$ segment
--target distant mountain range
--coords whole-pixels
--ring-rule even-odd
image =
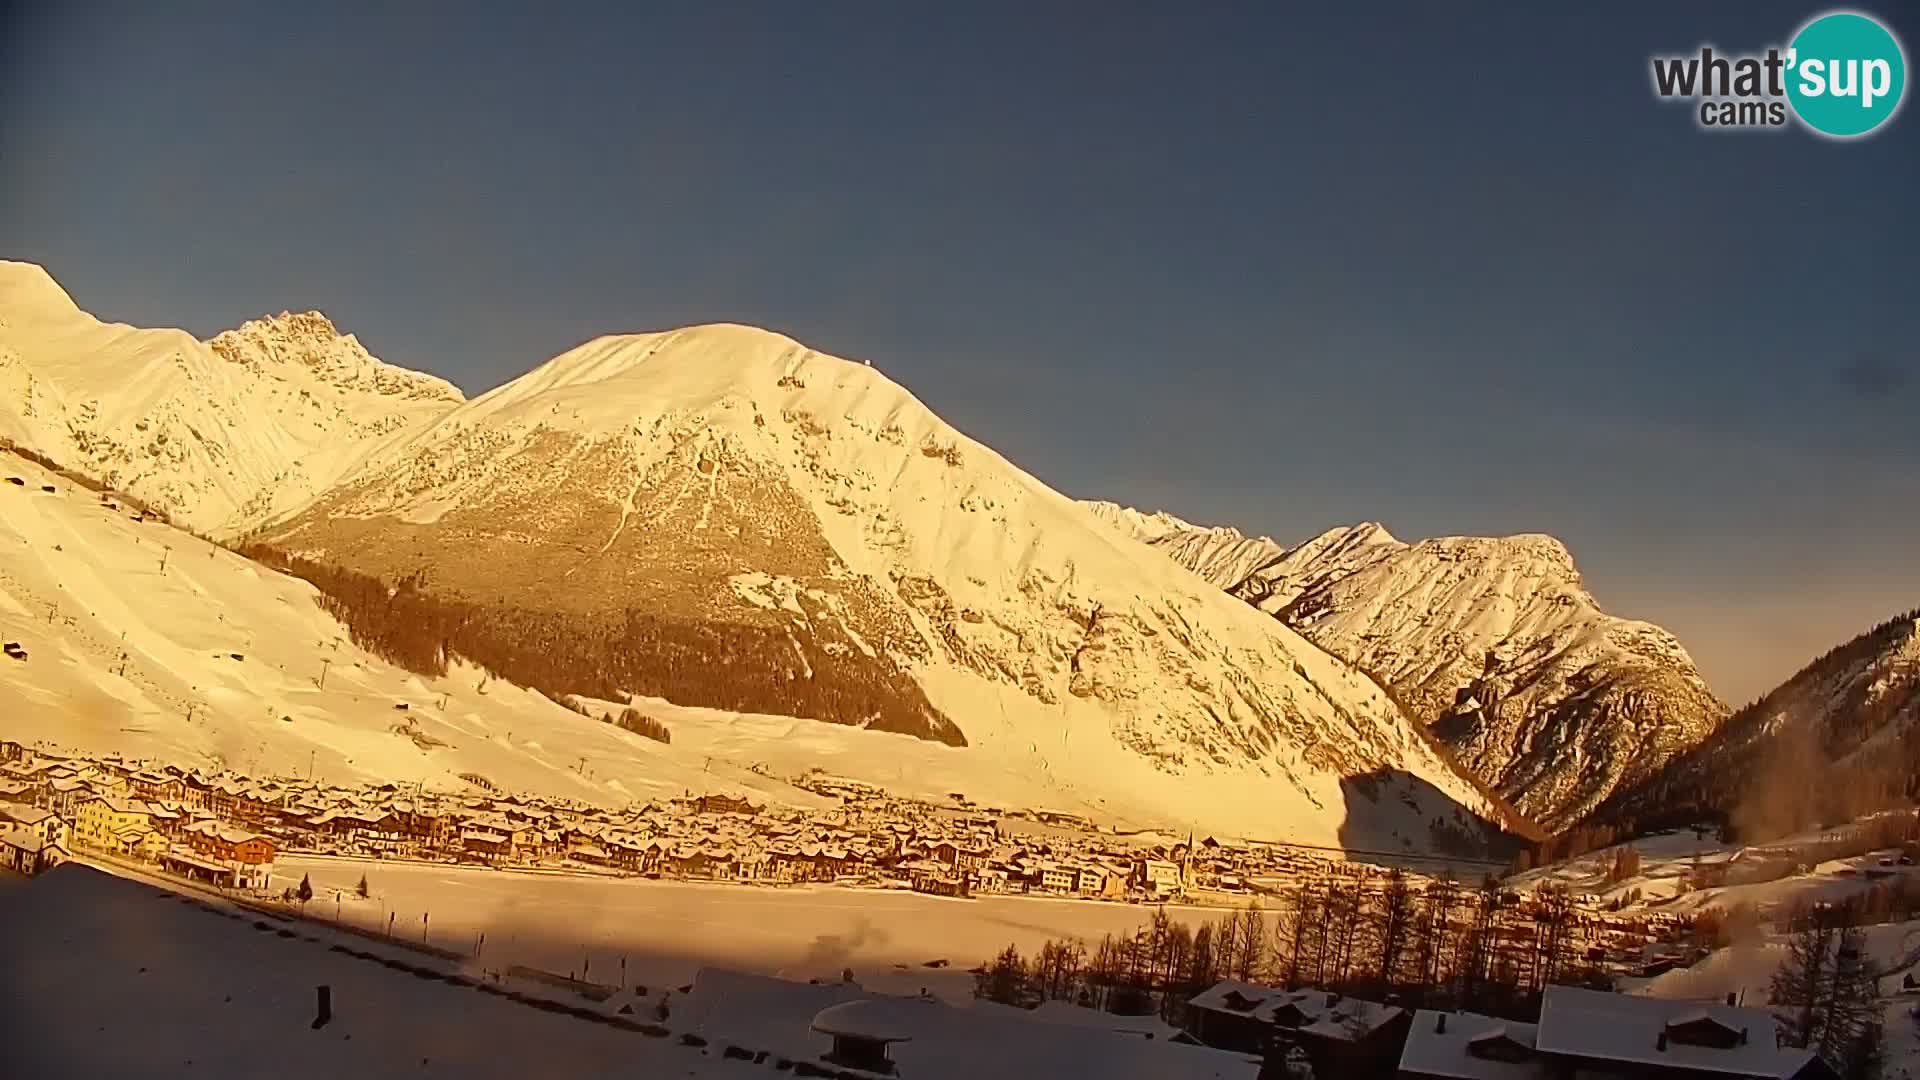
[[[1525,828],[1363,669],[1177,566],[952,428],[873,366],[828,356],[775,333],[729,324],[594,339],[469,402],[446,382],[380,362],[318,314],[281,314],[201,342],[182,332],[107,325],[82,312],[38,266],[0,262],[0,435],[137,497],[204,533],[382,580],[392,604],[419,603],[442,654],[417,677],[452,694],[461,656],[554,695],[666,703],[730,730],[783,730],[794,744],[827,746],[808,765],[883,783],[963,785],[1122,824],[1384,849],[1486,849],[1495,819]],[[1540,807],[1576,808],[1630,766],[1488,768],[1514,740],[1564,739],[1584,753],[1583,726],[1653,724],[1685,687],[1650,669],[1632,708],[1604,689],[1584,688],[1606,704],[1508,736],[1505,719],[1533,680],[1572,680],[1602,660],[1616,683],[1631,645],[1671,639],[1609,625],[1538,632],[1554,653],[1595,657],[1574,669],[1476,654],[1478,704],[1454,695],[1448,717],[1499,731],[1448,737],[1469,767],[1522,795],[1552,779]],[[125,718],[182,746],[207,744],[167,710],[183,705],[225,741],[282,760],[309,746],[339,751],[366,707],[301,693],[304,720],[281,723],[187,679],[164,707],[129,696]],[[136,592],[147,569],[121,541],[79,542],[86,517],[62,517],[21,542],[75,536],[23,591],[99,606],[107,592]],[[1354,650],[1414,710],[1451,694],[1408,692],[1454,676],[1425,639],[1411,650]],[[488,705],[465,727],[450,715],[418,752],[430,762],[499,754],[502,718]],[[599,720],[545,707],[527,718],[550,735],[506,740],[516,762],[549,761],[541,743],[602,747]],[[1339,607],[1345,594],[1330,574],[1305,565],[1258,600]],[[646,783],[639,756],[623,748],[588,786],[613,799]],[[88,684],[109,688],[112,657],[75,646]],[[799,763],[789,747],[732,738],[730,753]],[[370,671],[380,666],[359,632],[330,655]],[[840,726],[832,740],[748,718],[784,716]],[[268,638],[281,617],[281,601],[248,607],[243,621]],[[106,705],[73,735],[112,742],[116,719]],[[27,635],[31,619],[0,604],[0,630]],[[205,584],[209,605],[245,584],[225,576]],[[586,753],[560,786],[576,792],[595,765]],[[1380,632],[1402,627],[1402,614],[1380,612]],[[170,642],[187,631],[146,618]]]
[[[1557,830],[1578,823],[1617,790],[1641,783],[1712,734],[1726,715],[1676,638],[1658,627],[1605,614],[1587,592],[1565,546],[1544,534],[1491,538],[1449,537],[1402,543],[1376,522],[1335,529],[1291,547],[1230,528],[1195,526],[1165,513],[1145,513],[1108,503],[1089,503],[1095,515],[1374,676],[1472,772],[1541,824]]]

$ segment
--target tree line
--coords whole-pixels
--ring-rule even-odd
[[[1255,904],[1194,927],[1173,919],[1162,908],[1134,935],[1106,935],[1090,949],[1075,939],[1049,940],[1029,959],[1011,945],[976,971],[975,995],[1006,1004],[1029,1006],[1045,1000],[1064,1000],[1127,1015],[1155,1014],[1175,1025],[1186,1024],[1188,1000],[1223,979],[1322,990],[1399,1003],[1411,1008],[1459,1008],[1517,1019],[1535,1018],[1541,989],[1556,982],[1609,987],[1593,956],[1576,944],[1578,917],[1566,890],[1547,886],[1526,898],[1506,891],[1490,876],[1472,888],[1445,877],[1420,888],[1397,869],[1377,881],[1364,878],[1305,883],[1279,897],[1270,911]]]
[[[1271,912],[1255,904],[1193,927],[1159,910],[1133,935],[1105,935],[1090,949],[1077,939],[1049,939],[1029,958],[1011,944],[974,972],[976,997],[1024,1008],[1055,999],[1126,1015],[1155,1015],[1174,1026],[1191,1027],[1189,1000],[1223,980],[1331,991],[1414,1008],[1461,1009],[1518,1020],[1536,1021],[1543,988],[1563,983],[1611,990],[1611,982],[1577,941],[1578,921],[1566,890],[1544,887],[1520,902],[1490,877],[1470,889],[1445,878],[1419,889],[1396,871],[1377,889],[1360,881],[1305,884],[1285,895]],[[1842,904],[1807,903],[1782,912],[1778,929],[1787,936],[1785,956],[1772,978],[1769,992],[1783,1043],[1815,1050],[1845,1080],[1877,1080],[1885,1056],[1878,983],[1885,971],[1871,956],[1863,926],[1875,920],[1909,918],[1920,906],[1920,889],[1900,882]],[[1697,941],[1722,946],[1761,932],[1758,914],[1748,905],[1704,919],[1694,928]]]

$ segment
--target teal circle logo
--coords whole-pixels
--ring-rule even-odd
[[[1899,42],[1887,28],[1873,18],[1853,12],[1834,12],[1816,18],[1803,27],[1791,42],[1788,55],[1787,96],[1796,115],[1812,130],[1833,138],[1849,138],[1867,134],[1893,117],[1903,100],[1906,80],[1905,57]]]

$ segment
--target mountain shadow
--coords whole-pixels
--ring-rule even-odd
[[[1455,874],[1465,870],[1481,873],[1507,861],[1533,839],[1468,809],[1429,781],[1406,770],[1384,766],[1341,778],[1345,817],[1338,832],[1342,846],[1349,854],[1430,871],[1462,864]]]

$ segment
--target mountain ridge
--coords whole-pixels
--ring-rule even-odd
[[[877,370],[747,326],[711,324],[671,331],[596,337],[471,400],[378,391],[372,399],[401,423],[322,458],[283,449],[274,463],[305,482],[261,479],[251,497],[210,459],[186,474],[134,478],[195,526],[427,590],[457,605],[495,659],[595,682],[594,689],[745,712],[814,716],[851,728],[888,729],[951,744],[949,752],[1120,820],[1179,823],[1375,848],[1426,846],[1437,837],[1477,837],[1500,808],[1453,768],[1368,676],[1114,533],[1077,504],[954,429]],[[254,323],[216,348],[167,339],[188,363],[208,367],[206,411],[223,419],[242,415],[273,352]],[[293,373],[335,370],[329,349],[348,348],[325,317],[287,315],[263,322],[305,343]],[[235,457],[282,435],[268,427],[200,433]],[[17,414],[0,396],[0,418],[56,459],[67,445]],[[42,368],[87,368],[119,353],[42,349]],[[335,412],[312,427],[354,419]]]
[[[232,533],[306,503],[379,447],[398,440],[463,399],[446,381],[383,363],[317,313],[256,319],[205,342],[180,329],[149,329],[102,321],[81,310],[42,267],[0,260],[0,434],[163,509],[202,531]]]
[[[1888,619],[1815,658],[1774,689],[1733,713],[1715,734],[1638,785],[1618,791],[1596,814],[1605,823],[1637,827],[1718,817],[1749,837],[1772,837],[1831,820],[1845,820],[1920,797],[1920,607]],[[1811,763],[1821,763],[1847,777],[1846,785],[1823,785]]]
[[[1100,517],[1379,678],[1417,720],[1425,721],[1466,767],[1542,825],[1563,829],[1579,822],[1617,788],[1640,781],[1712,732],[1725,714],[1676,638],[1652,624],[1606,615],[1587,593],[1570,553],[1556,537],[1534,533],[1497,538],[1442,536],[1404,544],[1376,522],[1332,529],[1292,547],[1230,529],[1170,525],[1180,519],[1095,507]]]

